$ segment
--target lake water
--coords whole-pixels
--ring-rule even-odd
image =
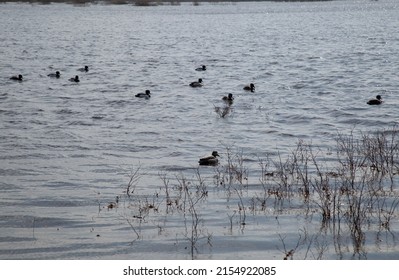
[[[303,141],[333,159],[337,135],[373,133],[389,129],[398,123],[399,23],[399,4],[396,0],[362,1],[345,1],[288,3],[266,2],[164,5],[147,7],[128,5],[97,5],[77,6],[65,4],[37,5],[8,3],[0,5],[0,259],[281,259],[285,256],[297,259],[399,259],[399,248],[397,241],[399,226],[397,208],[393,212],[389,230],[376,231],[372,223],[364,227],[365,237],[361,251],[355,249],[350,234],[344,231],[339,242],[329,228],[321,226],[321,215],[316,203],[306,212],[297,195],[279,205],[271,194],[261,208],[256,202],[267,193],[260,163],[267,159],[283,161]],[[218,180],[230,157],[244,176],[239,183],[225,184]],[[219,167],[198,166],[198,159],[215,150],[221,155]],[[235,99],[226,117],[222,117],[214,110],[228,108],[221,98],[231,92]],[[367,106],[366,101],[381,94],[385,102],[380,106]],[[135,93],[151,90],[151,99],[135,99]],[[203,78],[203,88],[191,88],[188,83]],[[256,92],[245,92],[242,87],[250,82],[255,84]],[[12,81],[9,76],[23,74],[24,82]],[[61,79],[49,78],[48,73],[61,71]],[[80,75],[80,84],[68,82],[74,75]],[[201,64],[208,66],[205,72],[194,71]],[[76,70],[86,65],[90,67],[87,73]],[[273,179],[266,188],[273,189]],[[296,254],[287,254],[292,248]]]

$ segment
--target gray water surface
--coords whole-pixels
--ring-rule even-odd
[[[259,194],[259,158],[285,156],[303,140],[323,150],[334,149],[337,133],[372,133],[390,128],[398,122],[398,100],[399,6],[395,0],[351,1],[285,3],[265,2],[234,3],[141,7],[129,5],[99,5],[77,6],[62,4],[40,5],[7,3],[0,6],[0,259],[191,259],[190,246],[192,216],[180,208],[168,213],[162,175],[170,179],[170,188],[179,186],[177,178],[196,181],[198,171],[207,184],[208,196],[198,207],[200,236],[193,254],[200,259],[283,259],[283,243],[290,248],[295,246],[304,224],[303,215],[296,207],[278,214],[271,203],[260,215],[248,212],[244,230],[240,225],[237,195],[229,200],[214,182],[215,168],[198,167],[198,158],[215,150],[220,151],[222,165],[226,163],[226,147],[243,155],[248,171],[249,190]],[[395,237],[398,229],[396,216],[389,232],[376,245],[373,231],[368,232],[367,249],[362,258],[397,259],[399,255]],[[331,244],[321,257],[328,259],[353,258],[353,251],[348,240],[340,254],[325,236],[318,244]],[[228,116],[221,118],[214,109],[226,107],[221,98],[231,92],[235,98]],[[316,212],[307,220],[309,236],[318,231],[320,215]],[[139,174],[133,197],[125,196],[130,177],[137,169]],[[385,102],[380,106],[367,106],[366,101],[381,94]],[[148,89],[153,93],[149,100],[134,98],[135,94]],[[317,259],[303,246],[297,258]],[[187,85],[200,77],[204,80],[204,87],[192,88]],[[256,92],[243,92],[243,85],[255,82]],[[24,82],[10,81],[9,76],[23,74]],[[54,79],[46,75],[59,70],[62,78]],[[80,84],[71,83],[67,80],[79,74]],[[86,65],[90,66],[87,74],[76,70]],[[194,69],[204,64],[208,71],[198,72]],[[118,195],[118,206],[113,206]]]

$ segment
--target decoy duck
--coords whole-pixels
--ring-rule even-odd
[[[375,99],[372,99],[367,102],[368,105],[379,105],[383,102],[381,96],[379,95],[377,95]]]
[[[198,81],[194,82],[191,82],[189,85],[192,87],[201,87],[203,86],[202,82],[203,82],[201,78],[199,78]]]
[[[253,83],[249,83],[251,84],[247,85],[243,88],[244,90],[254,92],[255,90],[255,85]]]
[[[218,160],[217,157],[220,157],[217,151],[213,151],[211,155],[209,156],[204,157],[199,159],[199,165],[216,165],[218,164]]]

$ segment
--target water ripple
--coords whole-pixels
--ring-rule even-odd
[[[362,6],[350,1],[313,1],[299,4],[259,2],[232,5],[204,4],[194,7],[188,3],[177,6],[162,5],[144,9],[134,6],[104,5],[76,6],[61,4],[44,5],[1,4],[0,16],[0,53],[2,60],[0,71],[0,186],[2,215],[0,221],[2,229],[0,257],[67,258],[120,256],[116,251],[132,241],[132,228],[127,226],[122,209],[107,209],[107,203],[126,192],[130,171],[139,165],[148,178],[139,178],[136,186],[151,195],[160,191],[159,173],[166,173],[171,178],[184,173],[196,177],[199,156],[218,150],[226,161],[226,148],[233,147],[242,152],[245,164],[258,167],[258,157],[288,155],[300,140],[308,141],[328,150],[334,146],[337,133],[350,132],[378,132],[397,124],[397,56],[399,49],[397,6],[388,0]],[[217,196],[210,203],[208,219],[214,221],[218,228],[226,228],[218,214]],[[382,94],[385,102],[380,106],[367,106],[366,101]],[[214,167],[201,167],[201,172],[213,185]],[[137,99],[134,95],[149,88],[153,94],[149,100]],[[136,256],[148,255],[147,239],[142,241]],[[221,99],[230,92],[235,98],[229,108]],[[191,89],[189,82],[204,79],[204,87]],[[257,86],[255,92],[244,92],[243,86],[252,82]],[[25,81],[16,83],[8,77],[21,73]],[[50,79],[47,74],[59,70],[61,79]],[[167,247],[168,237],[158,236],[160,245]],[[219,115],[215,108],[228,108],[226,116]],[[81,81],[77,84],[67,80],[78,74]],[[31,237],[33,220],[38,231],[37,236]],[[202,64],[208,65],[205,72],[194,71]],[[143,223],[143,232],[150,232],[151,224]],[[85,65],[89,66],[89,73],[77,71]],[[174,235],[175,226],[166,230],[166,234]],[[254,245],[248,238],[243,244]],[[178,258],[186,255],[176,250]],[[31,247],[32,240],[40,245]]]

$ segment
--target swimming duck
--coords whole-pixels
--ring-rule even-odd
[[[73,77],[75,78],[70,78],[69,81],[74,82],[80,82],[79,77],[77,76]]]
[[[204,157],[199,159],[199,165],[216,165],[218,164],[218,160],[217,157],[220,157],[217,151],[213,151],[211,155],[209,156]]]
[[[255,85],[253,83],[249,83],[251,84],[247,85],[243,88],[244,90],[254,92],[255,90]]]
[[[234,99],[233,94],[229,93],[228,96],[225,96],[221,99],[223,100],[230,103],[233,102]]]
[[[20,73],[18,76],[14,76],[10,77],[10,80],[22,81],[23,79],[23,77]]]
[[[139,93],[135,95],[135,97],[148,99],[149,98],[151,97],[150,92],[150,90],[146,90],[145,93]]]
[[[88,72],[89,70],[88,66],[84,66],[84,68],[79,68],[78,71],[84,72]]]
[[[203,82],[201,78],[199,78],[198,81],[194,82],[191,82],[189,85],[192,87],[201,87],[203,86],[202,82]]]
[[[382,96],[378,95],[377,94],[376,99],[372,99],[367,102],[368,105],[379,105],[383,102],[381,97]]]
[[[202,66],[195,69],[197,71],[206,71],[206,67],[207,66],[203,65]]]
[[[56,73],[51,73],[46,76],[50,77],[55,78],[60,78],[60,72],[58,71],[54,72]]]

